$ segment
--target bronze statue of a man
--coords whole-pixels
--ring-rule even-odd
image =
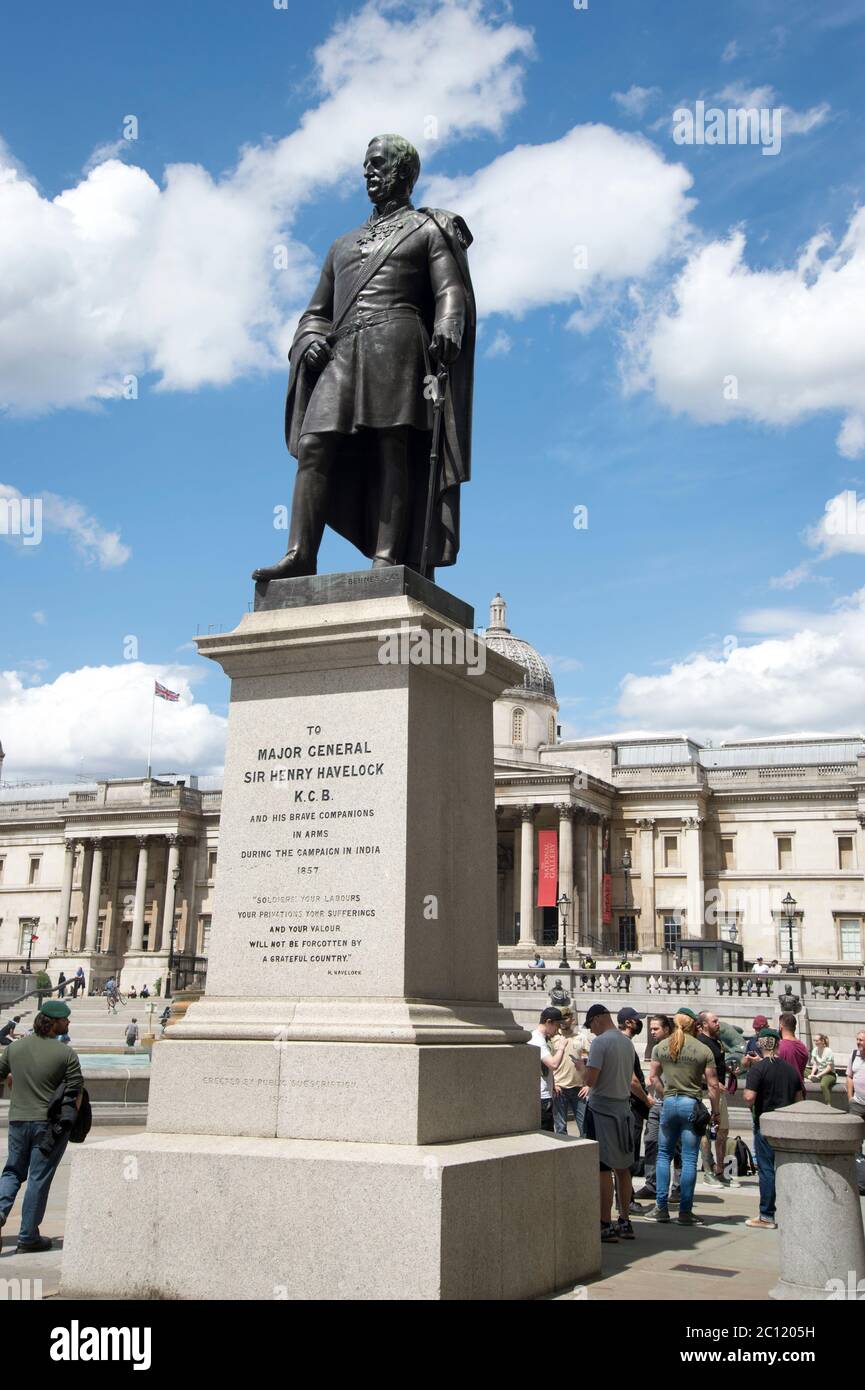
[[[455,562],[459,546],[459,488],[469,477],[476,312],[466,252],[472,238],[462,218],[444,210],[413,207],[410,196],[420,171],[420,158],[411,143],[396,135],[382,135],[371,140],[364,161],[364,176],[373,211],[366,224],[335,240],[327,255],[317,288],[301,319],[292,343],[285,425],[287,448],[298,459],[287,553],[279,563],[253,572],[257,581],[316,573],[317,556],[326,523],[352,542],[378,567],[404,564],[421,571],[428,495],[436,374],[448,369],[433,490],[426,572]]]

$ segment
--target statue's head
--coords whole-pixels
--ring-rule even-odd
[[[420,158],[415,148],[403,137],[391,133],[375,137],[370,141],[364,160],[364,175],[370,200],[375,204],[381,204],[393,198],[410,195],[420,173]]]

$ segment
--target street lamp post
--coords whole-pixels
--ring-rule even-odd
[[[790,974],[795,973],[795,964],[793,948],[793,930],[795,914],[796,902],[789,890],[782,902],[788,929],[788,942],[789,958],[787,970]]]
[[[566,933],[570,901],[567,894],[563,892],[557,903],[559,914],[561,942],[561,959],[559,963],[559,969],[571,969],[566,956]]]
[[[629,875],[632,865],[632,859],[630,850],[626,848],[623,852],[621,865],[624,879],[624,904],[626,911],[626,916],[629,903]],[[629,941],[626,945],[626,949],[630,950]],[[633,947],[636,948],[636,940]]]
[[[172,996],[172,973],[174,962],[174,945],[177,932],[177,926],[175,921],[172,922],[169,932],[169,954],[167,966],[167,973],[166,988],[164,996],[168,1001]],[[181,869],[179,865],[173,871],[173,875],[175,891],[181,874]]]

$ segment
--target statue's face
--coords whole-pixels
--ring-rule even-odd
[[[398,164],[390,149],[379,140],[374,140],[369,145],[364,162],[364,175],[369,199],[375,204],[383,202],[401,190],[398,175]]]

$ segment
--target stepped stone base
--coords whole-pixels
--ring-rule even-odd
[[[149,1134],[131,1140],[119,1138],[79,1150],[71,1174],[61,1293],[66,1298],[217,1300],[526,1300],[571,1287],[600,1272],[597,1160],[594,1143],[535,1134],[426,1146]]]

